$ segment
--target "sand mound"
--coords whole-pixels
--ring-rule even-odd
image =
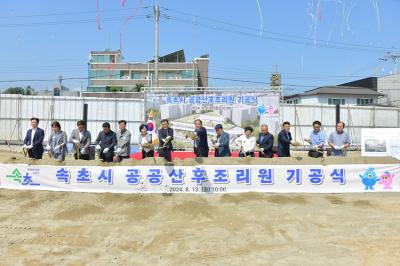
[[[74,193],[58,192],[0,190],[2,204],[0,216],[0,232],[2,239],[0,249],[1,265],[178,265],[375,265],[398,265],[400,261],[399,247],[400,237],[396,233],[400,228],[398,221],[400,211],[396,208],[400,195],[396,193],[378,194],[361,194],[313,195],[250,193],[214,195],[193,195],[175,194],[168,197],[160,195],[141,195]]]
[[[218,158],[214,157],[204,158],[191,158],[183,160],[177,159],[172,163],[179,166],[206,165],[244,165],[248,164],[253,165],[290,165],[300,165],[321,164],[325,165],[332,164],[389,164],[400,163],[400,161],[390,157],[361,157],[359,152],[350,153],[350,156],[345,158],[337,157],[311,158],[307,157],[305,152],[295,152],[293,157],[287,158],[274,158],[270,159],[250,158],[234,158],[230,157]],[[82,165],[82,164],[90,166],[123,165],[128,166],[143,165],[168,165],[163,158],[147,158],[143,160],[125,160],[120,163],[105,163],[97,159],[90,161],[77,161],[73,159],[72,155],[68,156],[65,162],[57,162],[56,160],[48,158],[48,157],[45,153],[42,160],[32,160],[23,156],[22,151],[5,151],[0,150],[0,163],[24,164],[41,165]]]

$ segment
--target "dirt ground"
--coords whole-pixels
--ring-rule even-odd
[[[397,206],[400,199],[400,193],[318,194],[290,194],[250,193],[217,195],[213,194],[192,195],[186,194],[160,195],[156,194],[129,194],[22,191],[0,189],[0,265],[233,265],[400,265],[400,210]],[[18,152],[0,152],[0,162],[21,163],[26,161]],[[308,158],[299,159],[292,158],[288,161],[277,161],[276,163],[308,162]],[[369,159],[353,156],[351,160],[367,164]],[[384,157],[383,162],[397,162]],[[328,158],[319,163],[332,163]]]

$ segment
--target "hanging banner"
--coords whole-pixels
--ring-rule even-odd
[[[213,165],[191,166],[113,166],[109,167],[87,166],[41,166],[4,164],[0,164],[0,187],[9,189],[96,192],[131,193],[232,193],[253,191],[258,192],[271,192],[288,193],[292,192],[317,193],[375,192],[383,192],[400,191],[400,164],[364,165],[360,164],[338,165],[265,165],[221,166]]]
[[[280,131],[279,118],[279,103],[280,98],[278,92],[264,89],[254,89],[254,91],[242,90],[190,90],[190,91],[170,89],[169,91],[148,91],[145,95],[145,108],[149,121],[154,122],[159,128],[161,119],[169,119],[170,125],[174,132],[173,147],[180,149],[193,149],[193,142],[190,138],[186,138],[187,134],[194,131],[194,121],[198,119],[202,120],[204,126],[207,131],[209,142],[216,134],[214,129],[217,124],[221,124],[225,132],[229,134],[231,144],[238,137],[244,133],[244,128],[250,126],[254,128],[253,136],[258,136],[260,125],[264,124],[268,125],[270,134],[276,135]],[[231,151],[238,148],[234,146],[231,146]],[[209,146],[213,145],[210,141]]]

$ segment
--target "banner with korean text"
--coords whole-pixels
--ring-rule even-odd
[[[321,193],[370,192],[381,192],[400,191],[400,164],[365,165],[359,164],[337,165],[297,165],[263,165],[219,166],[215,165],[193,166],[114,166],[109,167],[87,166],[58,166],[14,164],[0,164],[0,187],[11,189],[24,189],[62,191],[91,192],[134,193],[230,193],[254,191],[259,192],[271,192],[288,193],[292,192]]]
[[[252,91],[246,90],[211,90],[213,89],[191,91],[170,89],[166,91],[148,91],[145,95],[145,112],[148,116],[146,119],[150,133],[156,132],[159,127],[161,119],[168,119],[170,127],[174,130],[173,146],[178,149],[185,150],[193,148],[193,140],[187,137],[189,134],[194,132],[194,121],[199,118],[207,132],[210,147],[212,145],[211,138],[216,136],[215,127],[218,124],[222,125],[225,132],[229,134],[230,138],[230,143],[233,144],[235,139],[244,133],[244,128],[250,126],[254,129],[253,135],[257,137],[261,125],[268,125],[268,129],[271,134],[277,135],[280,130],[279,112],[280,106],[280,96],[278,91],[273,91],[262,88],[257,89],[255,87]],[[231,150],[238,150],[237,146],[231,144]]]

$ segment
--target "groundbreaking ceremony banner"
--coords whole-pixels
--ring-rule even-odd
[[[214,127],[218,124],[222,124],[223,128],[230,136],[231,142],[244,133],[244,128],[250,126],[254,128],[253,134],[257,136],[260,126],[264,124],[268,125],[270,134],[277,135],[280,130],[279,114],[280,104],[280,96],[278,92],[259,88],[261,89],[254,89],[251,93],[247,90],[216,90],[208,89],[204,91],[195,90],[193,91],[178,90],[160,91],[149,91],[145,93],[145,111],[146,111],[150,133],[152,133],[153,125],[160,125],[160,119],[169,119],[170,126],[174,131],[174,138],[173,143],[174,147],[182,149],[193,147],[193,141],[189,138],[185,137],[188,132],[194,132],[194,126],[193,122],[197,119],[201,120],[210,137],[216,135]]]
[[[298,193],[296,192],[313,193],[379,192],[400,192],[400,164],[365,165],[361,164],[333,165],[261,165],[221,166],[213,165],[191,166],[113,166],[109,167],[89,166],[60,166],[13,164],[0,164],[0,187],[10,189],[91,192],[136,193],[218,193],[259,192]]]

